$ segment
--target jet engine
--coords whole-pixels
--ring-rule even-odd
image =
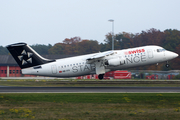
[[[105,64],[106,65],[116,66],[120,65],[125,64],[125,59],[121,57],[122,58],[117,57],[119,58],[114,58],[106,61]]]

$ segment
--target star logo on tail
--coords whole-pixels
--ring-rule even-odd
[[[22,51],[20,56],[18,56],[19,60],[22,62],[22,65],[25,65],[29,63],[32,64],[32,57],[33,53],[29,52],[27,52],[24,50]]]

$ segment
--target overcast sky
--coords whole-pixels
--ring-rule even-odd
[[[166,29],[176,29],[180,30],[180,0],[0,0],[0,46],[5,46],[9,44],[20,42],[25,42],[31,45],[36,44],[43,44],[47,45],[50,44],[54,45],[55,43],[62,42],[65,38],[69,38],[77,36],[81,37],[83,39],[96,40],[100,42],[103,42],[107,33],[111,32],[112,28],[112,23],[107,21],[110,19],[114,19],[114,30],[115,34],[122,32],[139,33],[143,30],[147,30],[153,28],[163,31]]]

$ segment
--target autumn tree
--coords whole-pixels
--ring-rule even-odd
[[[98,52],[100,51],[100,47],[99,46],[98,41],[94,40],[82,40],[79,44],[79,54],[88,54]]]
[[[97,52],[101,49],[100,48],[98,42],[95,40],[81,40],[81,38],[79,37],[74,37],[69,39],[67,38],[62,42],[64,43],[58,43],[53,46],[49,51],[50,54],[60,54],[60,53],[68,55],[79,55],[92,53]]]
[[[70,55],[75,54],[79,54],[78,47],[79,49],[79,44],[78,46],[79,42],[81,42],[82,41],[80,37],[74,37],[69,39],[67,38],[63,41],[64,49],[64,54]]]
[[[164,33],[159,30],[152,28],[146,31],[143,31],[139,34],[134,35],[133,39],[132,43],[133,41],[133,46],[137,47],[138,46],[153,45],[162,45],[162,41],[166,38],[165,37]]]

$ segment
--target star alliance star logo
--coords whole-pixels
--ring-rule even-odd
[[[19,60],[22,62],[22,65],[25,65],[29,63],[32,64],[32,57],[33,53],[28,52],[27,53],[24,49],[19,57],[18,55]]]

